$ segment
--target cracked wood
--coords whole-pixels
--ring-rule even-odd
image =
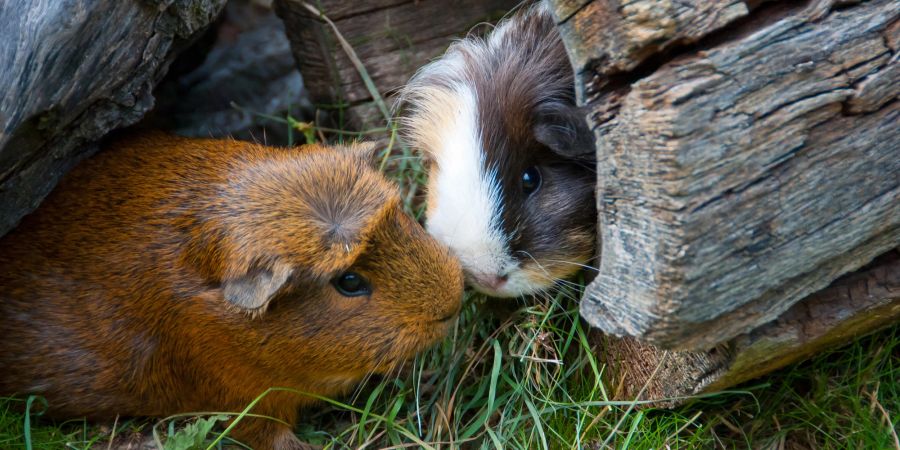
[[[35,208],[68,170],[97,150],[95,142],[111,130],[136,123],[153,105],[152,89],[166,72],[179,47],[187,44],[215,18],[224,5],[225,0],[175,1],[170,0],[136,1],[103,0],[89,1],[18,0],[0,3],[0,170],[0,236],[12,229],[23,216]]]
[[[381,94],[388,97],[408,80],[418,68],[441,54],[454,39],[463,37],[467,31],[480,23],[496,21],[507,11],[517,4],[518,0],[460,0],[449,2],[434,0],[380,0],[373,2],[348,2],[340,0],[309,1],[335,23],[342,36],[351,44]],[[355,128],[383,126],[384,118],[372,105],[373,100],[360,75],[340,46],[332,31],[318,18],[312,16],[297,0],[275,0],[276,12],[284,20],[294,55],[313,102],[334,110],[337,103],[349,108],[349,115]]]
[[[563,29],[570,27],[566,41],[587,100],[598,146],[598,206],[602,245],[600,272],[581,303],[584,317],[607,332],[674,349],[708,349],[777,318],[796,302],[900,243],[900,84],[898,74],[898,10],[894,1],[877,0],[835,7],[828,1],[762,3],[755,10],[738,2],[671,2],[647,0],[613,8],[616,2],[556,2]],[[658,37],[620,31],[619,42],[601,43],[589,31],[612,21],[619,25],[665,30]]]
[[[608,380],[610,385],[619,387],[614,397],[626,400],[656,400],[655,406],[671,406],[679,403],[687,396],[723,389],[757,377],[810,356],[825,349],[845,344],[863,335],[874,332],[900,319],[900,251],[892,250],[858,271],[838,279],[827,288],[809,296],[796,304],[774,321],[708,351],[668,351],[628,338],[607,337],[596,333],[592,337],[600,356],[610,369]]]

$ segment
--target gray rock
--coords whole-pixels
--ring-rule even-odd
[[[232,0],[226,6],[222,17],[203,39],[212,41],[208,48],[193,48],[181,56],[173,65],[180,66],[193,66],[184,73],[171,73],[160,85],[155,94],[159,102],[147,121],[149,126],[166,129],[180,135],[196,137],[231,137],[242,140],[263,141],[271,145],[289,145],[287,124],[266,117],[271,116],[283,118],[289,112],[297,119],[313,116],[314,110],[306,94],[300,73],[297,69],[281,20],[277,18],[271,8],[245,0]]]

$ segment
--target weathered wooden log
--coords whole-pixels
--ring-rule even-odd
[[[673,350],[706,350],[776,320],[800,300],[900,244],[900,42],[900,9],[894,0],[858,2],[811,1],[767,3],[734,1],[553,1],[555,10],[578,77],[580,99],[588,106],[598,148],[598,207],[602,245],[599,275],[589,287],[581,309],[586,319],[610,334],[632,337]],[[849,304],[848,314],[875,315],[870,309],[853,310]]]
[[[622,387],[617,394],[621,399],[655,401],[655,406],[669,406],[679,403],[686,396],[723,389],[754,378],[810,356],[824,349],[838,346],[900,320],[900,250],[892,250],[858,271],[840,278],[825,289],[809,296],[794,305],[777,319],[708,351],[668,351],[638,341],[631,337],[619,338],[595,334],[597,354],[606,361],[608,384]]]
[[[0,116],[0,236],[10,230],[22,216],[33,210],[66,172],[97,149],[92,143],[113,129],[134,123],[153,106],[152,88],[165,72],[177,49],[212,21],[224,5],[225,0],[156,0],[152,1],[82,0],[63,2],[36,0],[0,2]]]
[[[380,93],[388,98],[409,79],[416,70],[431,59],[440,55],[455,38],[462,37],[478,23],[495,21],[520,1],[516,0],[382,0],[363,2],[349,2],[341,0],[305,1],[331,20],[356,53]],[[305,8],[302,0],[275,0],[276,11],[285,22],[288,36],[305,84],[315,105],[344,105],[344,119],[358,129],[385,125],[384,115],[373,103],[373,99],[356,67],[341,46],[332,28],[319,17]]]

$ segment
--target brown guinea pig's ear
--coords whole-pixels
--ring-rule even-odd
[[[588,127],[582,110],[576,106],[559,103],[544,104],[536,110],[537,122],[534,129],[535,137],[539,142],[545,145],[556,154],[569,159],[590,160],[595,160],[596,156],[592,132]]]
[[[275,295],[286,283],[292,272],[291,268],[287,265],[275,263],[269,267],[253,267],[244,273],[224,279],[222,285],[224,298],[230,303],[249,312],[264,312],[270,301]]]

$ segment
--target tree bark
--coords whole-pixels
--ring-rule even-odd
[[[134,123],[153,106],[152,88],[165,72],[176,48],[183,45],[214,19],[224,4],[224,0],[77,0],[66,2],[39,0],[6,1],[0,7],[0,127],[0,235],[5,234],[26,214],[35,208],[69,169],[98,150],[94,142],[111,130]]]
[[[379,92],[388,99],[424,64],[441,54],[454,39],[462,37],[477,24],[494,22],[520,1],[516,0],[381,0],[366,2],[349,2],[341,0],[321,0],[316,2],[306,0],[307,4],[314,6],[333,22],[358,56]],[[373,99],[357,69],[341,46],[333,30],[320,18],[305,8],[300,0],[275,0],[276,11],[284,21],[294,54],[312,101],[327,111],[334,112],[343,108],[343,114],[334,114],[338,126],[350,126],[357,129],[386,126],[384,115],[373,103]]]
[[[900,319],[900,250],[894,250],[881,256],[861,270],[838,279],[827,288],[809,296],[794,305],[777,319],[707,351],[668,351],[630,338],[616,338],[597,333],[593,335],[596,352],[608,364],[607,383],[620,387],[616,397],[628,400],[651,400],[655,406],[672,406],[681,402],[688,396],[720,390],[760,376],[829,348],[836,347],[896,322]]]
[[[580,99],[587,106],[598,148],[598,207],[602,246],[599,275],[589,287],[582,305],[583,317],[606,332],[677,350],[705,350],[724,344],[778,318],[800,300],[900,244],[900,68],[900,9],[895,1],[835,2],[822,0],[768,3],[732,1],[556,1],[554,10],[577,74]]]

